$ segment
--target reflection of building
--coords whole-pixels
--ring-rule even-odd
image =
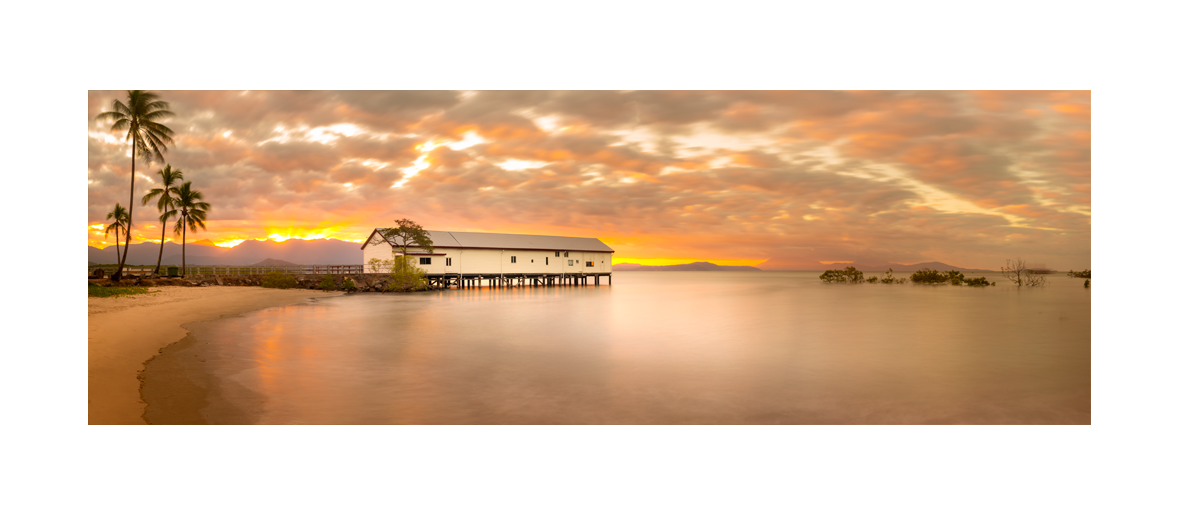
[[[584,276],[606,275],[611,273],[613,250],[599,239],[568,237],[487,233],[428,231],[433,243],[433,253],[427,253],[423,249],[411,246],[408,250],[408,256],[413,257],[418,267],[427,271],[428,276],[454,275],[469,278],[553,276],[585,278]],[[375,229],[361,247],[364,251],[365,272],[372,272],[368,262],[373,259],[392,259],[402,254],[387,242],[371,245],[369,241],[379,237]]]

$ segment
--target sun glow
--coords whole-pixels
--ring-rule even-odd
[[[695,262],[707,262],[722,266],[753,266],[768,261],[767,259],[744,260],[742,259],[711,259],[689,258],[641,258],[613,257],[612,264],[627,263],[631,263],[650,266],[662,266],[683,264],[687,264]]]
[[[214,242],[214,245],[224,248],[231,248],[237,246],[247,240],[244,239],[234,239],[236,240],[231,240],[219,242]]]

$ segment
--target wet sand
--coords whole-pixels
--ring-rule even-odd
[[[171,344],[184,340],[189,333],[182,325],[217,319],[272,307],[303,303],[309,298],[340,294],[311,290],[290,289],[285,290],[250,287],[157,287],[150,294],[112,298],[88,298],[88,424],[144,424],[145,404],[141,398],[139,377],[145,363]],[[203,389],[195,385],[185,389]]]

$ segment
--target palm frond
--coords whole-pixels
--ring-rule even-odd
[[[125,118],[125,116],[118,112],[114,111],[107,111],[95,116],[95,122],[110,121],[115,122]]]
[[[189,229],[193,229],[194,231],[201,230],[207,230],[203,219],[195,216],[190,216],[189,223]]]
[[[156,198],[165,192],[165,189],[157,188],[151,190],[144,195],[141,201],[141,205],[147,205],[151,200]]]

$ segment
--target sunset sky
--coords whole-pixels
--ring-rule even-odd
[[[429,229],[598,237],[616,250],[615,261],[662,264],[698,261],[810,270],[824,263],[943,262],[959,266],[994,269],[1014,256],[1059,270],[1090,268],[1091,249],[1090,92],[673,92],[651,91],[521,92],[216,92],[156,91],[177,115],[165,123],[177,133],[164,158],[213,204],[207,232],[189,233],[188,241],[231,246],[246,239],[329,238],[360,242],[374,229],[407,217]],[[88,246],[115,245],[96,228],[117,201],[127,206],[130,165],[128,144],[93,117],[127,96],[125,91],[88,92]],[[158,212],[137,199],[157,184],[160,164],[137,163],[134,242],[160,241]]]

